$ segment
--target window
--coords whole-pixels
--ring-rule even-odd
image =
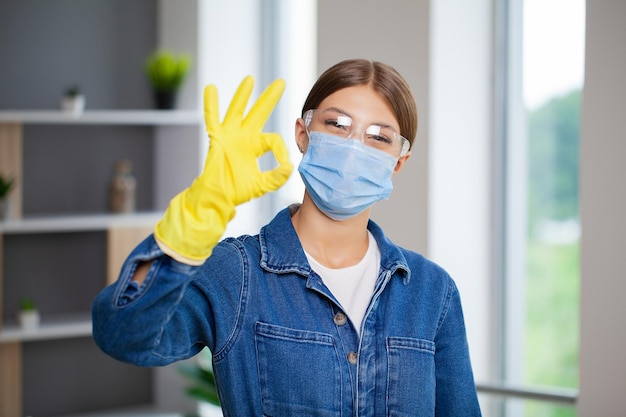
[[[497,34],[508,40],[495,55],[502,88],[496,90],[496,122],[497,149],[495,166],[499,168],[496,194],[501,196],[495,217],[500,219],[495,247],[500,248],[498,271],[501,278],[501,329],[498,341],[502,362],[498,372],[502,381],[511,386],[529,388],[540,397],[544,394],[564,394],[562,400],[575,395],[578,386],[579,246],[580,233],[578,203],[579,137],[581,93],[583,83],[585,0],[510,0],[499,2],[498,18],[506,21],[497,25]],[[564,417],[577,415],[573,404],[568,404],[516,399],[493,405],[492,415]]]

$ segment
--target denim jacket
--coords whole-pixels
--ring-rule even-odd
[[[381,250],[381,264],[378,279],[359,334],[335,298],[309,264],[291,222],[289,209],[283,209],[258,235],[222,239],[205,263],[198,267],[183,265],[164,255],[150,235],[128,256],[117,282],[101,291],[92,305],[94,339],[101,349],[116,359],[141,366],[160,366],[193,356],[207,345],[213,354],[213,367],[225,416],[313,416],[328,417],[433,416],[468,417],[480,415],[469,355],[459,294],[453,280],[439,267],[422,256],[394,245],[372,220],[368,225]],[[153,260],[148,276],[140,287],[130,281],[138,262]]]

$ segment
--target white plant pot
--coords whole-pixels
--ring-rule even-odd
[[[61,107],[64,112],[69,113],[75,116],[79,116],[84,111],[85,105],[85,98],[83,95],[71,96],[73,97],[67,96],[63,97],[61,101]]]
[[[35,311],[19,311],[19,322],[22,328],[26,330],[31,330],[35,329],[39,327],[40,320],[40,316],[38,311],[34,310]]]

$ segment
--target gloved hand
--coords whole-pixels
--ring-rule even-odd
[[[244,118],[244,112],[254,85],[254,77],[248,76],[242,82],[236,92],[225,116],[223,123],[219,123],[218,95],[215,85],[208,85],[204,91],[205,122],[210,140],[210,145],[203,171],[188,188],[172,199],[163,217],[155,227],[154,235],[157,243],[163,252],[180,262],[192,265],[200,265],[207,259],[223,234],[229,221],[235,216],[235,206],[279,188],[286,182],[293,169],[286,146],[278,133],[262,133],[262,128],[282,95],[285,84],[283,80],[277,79],[267,87]],[[256,159],[268,151],[273,151],[278,167],[261,173]]]

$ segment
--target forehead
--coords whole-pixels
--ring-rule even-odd
[[[341,89],[328,96],[322,101],[318,107],[319,110],[324,110],[332,107],[340,109],[356,120],[369,123],[383,123],[394,127],[398,130],[399,124],[390,106],[385,99],[370,86],[354,86]]]

